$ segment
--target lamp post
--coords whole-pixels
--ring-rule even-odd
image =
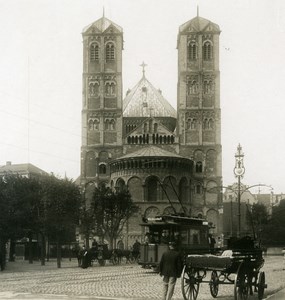
[[[237,151],[235,155],[235,162],[234,173],[238,180],[238,196],[237,194],[238,202],[238,224],[237,237],[240,237],[241,227],[241,202],[240,204],[241,198],[241,179],[243,176],[245,172],[245,170],[243,162],[244,154],[243,154],[241,145],[239,144],[237,148]]]

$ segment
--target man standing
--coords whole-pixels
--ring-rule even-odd
[[[160,263],[159,268],[160,266],[160,276],[163,276],[163,300],[169,300],[172,298],[177,278],[181,277],[182,268],[183,266],[182,259],[179,252],[175,250],[175,244],[173,243],[169,243],[169,250],[163,253]]]

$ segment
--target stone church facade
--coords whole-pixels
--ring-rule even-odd
[[[178,61],[177,110],[175,110],[163,96],[160,90],[156,89],[146,78],[143,64],[143,76],[134,88],[128,91],[124,99],[122,88],[123,81],[122,74],[123,28],[103,16],[103,17],[83,29],[83,91],[82,114],[81,183],[87,202],[95,187],[105,184],[115,189],[129,189],[133,200],[140,206],[140,212],[129,220],[122,238],[126,243],[131,245],[135,239],[140,239],[145,234],[139,225],[143,217],[149,217],[161,214],[179,213],[200,218],[206,218],[213,226],[212,232],[218,236],[222,231],[222,196],[221,192],[222,178],[221,113],[220,109],[219,26],[208,20],[197,16],[179,27],[177,43]]]

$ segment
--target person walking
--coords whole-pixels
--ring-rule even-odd
[[[181,275],[183,266],[182,259],[180,254],[175,248],[176,244],[172,242],[168,244],[170,249],[163,253],[162,257],[161,258],[159,266],[159,270],[160,276],[163,276],[163,293],[162,291],[163,296],[162,299],[164,300],[168,300],[172,299],[176,282],[177,280]]]

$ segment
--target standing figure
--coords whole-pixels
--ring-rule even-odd
[[[136,239],[135,243],[134,243],[132,248],[133,256],[135,259],[136,260],[137,260],[140,254],[140,247],[141,245],[139,241],[137,240]]]
[[[175,286],[177,279],[181,276],[183,265],[181,256],[179,252],[175,250],[175,243],[169,243],[169,250],[163,253],[160,263],[159,267],[160,272],[160,276],[163,276],[163,295],[162,299],[165,300],[169,300],[172,298],[174,291]]]

